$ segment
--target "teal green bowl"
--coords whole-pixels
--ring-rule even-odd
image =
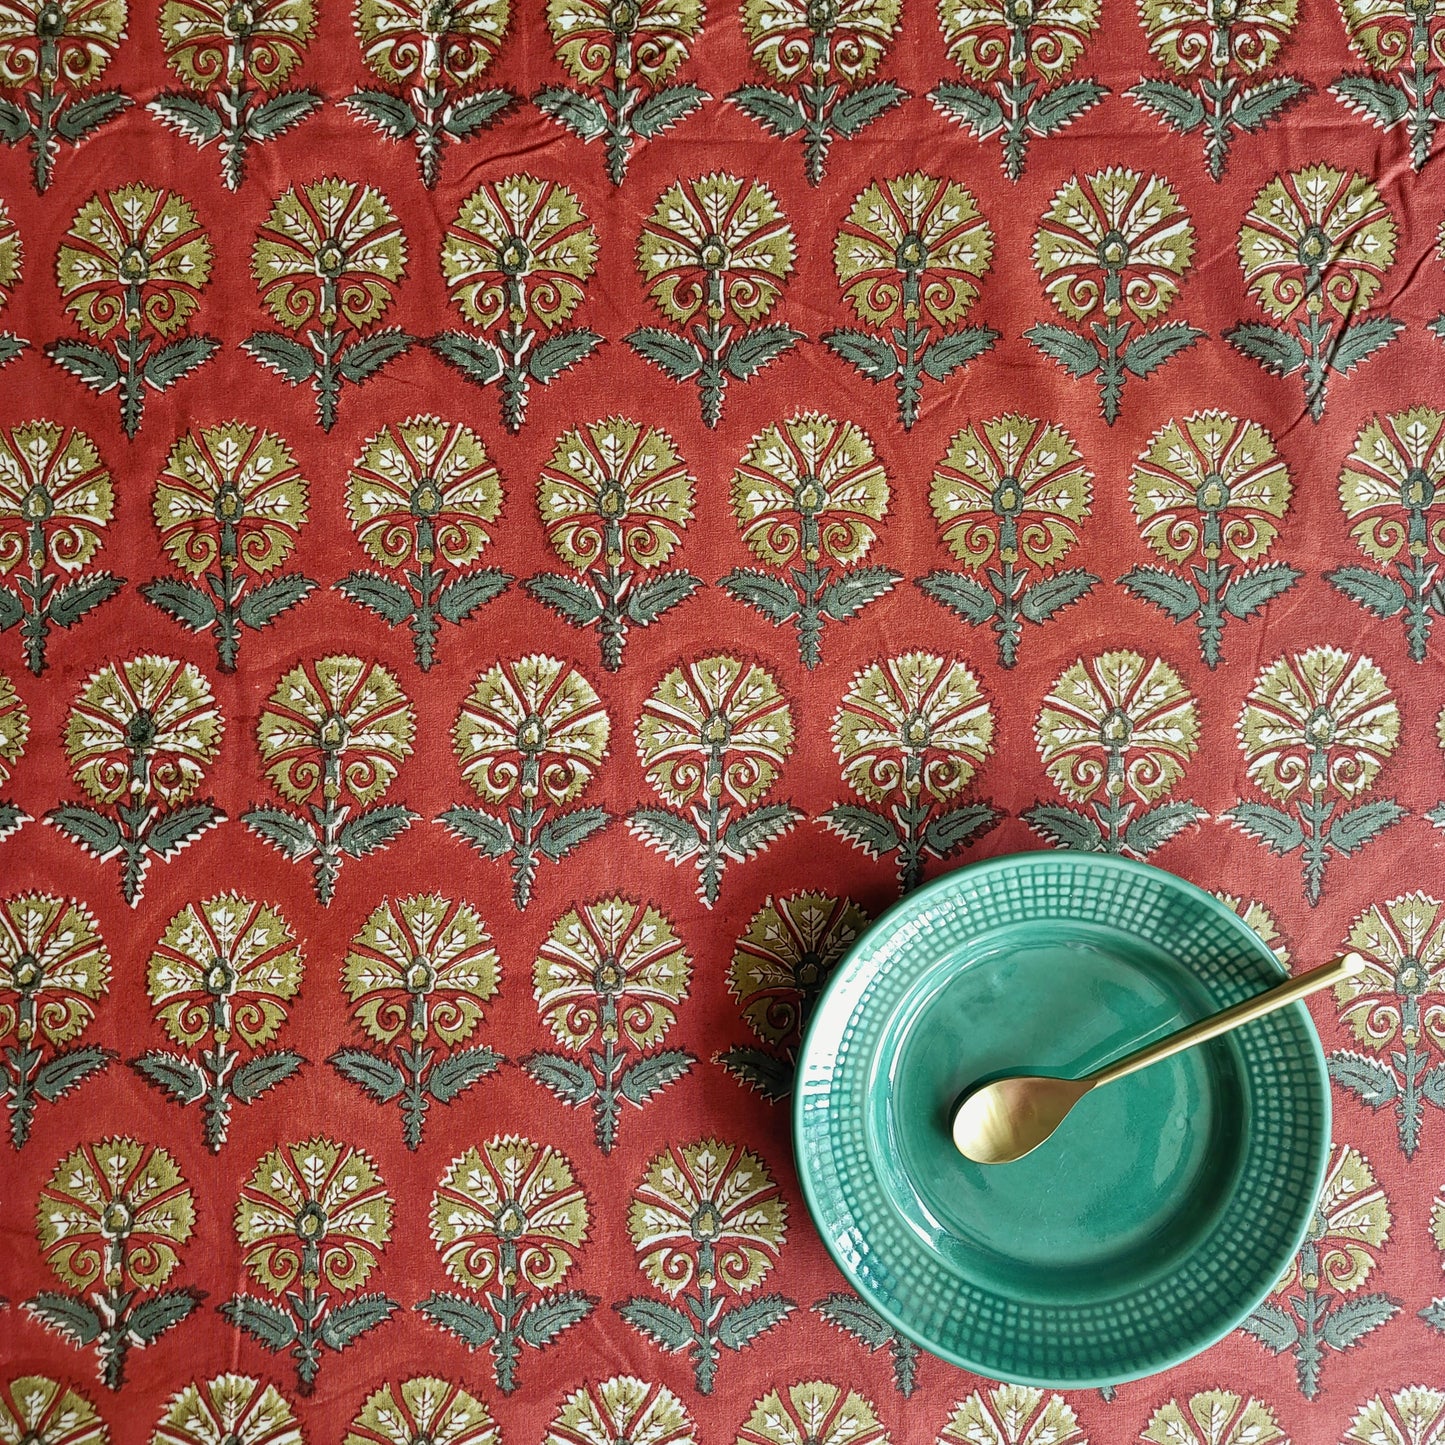
[[[800,1054],[794,1098],[795,1152],[805,1200],[828,1250],[861,1297],[906,1336],[947,1361],[999,1380],[1046,1386],[1099,1386],[1154,1373],[1196,1354],[1239,1324],[1278,1282],[1303,1241],[1322,1181],[1329,1147],[1329,1089],[1324,1056],[1305,1006],[1297,1004],[1086,1096],[1047,1144],[1012,1165],[981,1166],[959,1156],[949,1137],[951,1105],[978,1078],[1014,1070],[1076,1076],[1274,984],[1285,972],[1268,947],[1225,904],[1169,873],[1115,856],[1038,851],[962,867],[912,894],[881,917],[840,963],[814,1011]]]

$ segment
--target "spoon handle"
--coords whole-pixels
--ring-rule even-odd
[[[1111,1082],[1293,1003],[1311,993],[1335,983],[1359,970],[1365,962],[1357,953],[1348,953],[1331,962],[1308,971],[1131,1053],[1088,1076],[1086,1082],[1093,1087]]]

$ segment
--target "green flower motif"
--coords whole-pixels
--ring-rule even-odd
[[[148,964],[147,989],[158,1019],[174,1042],[186,1048],[213,1037],[220,1046],[236,1040],[253,1050],[273,1040],[286,1016],[286,1007],[299,990],[304,965],[291,928],[276,910],[232,892],[187,905],[171,919]]]
[[[854,84],[875,71],[891,44],[900,25],[901,0],[779,0],[743,0],[742,24],[755,59],[773,79],[786,83],[807,79],[819,84],[829,80]]]
[[[19,0],[0,0],[0,84],[16,90],[40,78],[53,89],[75,91],[85,89],[99,80],[126,34],[127,0]]]
[[[342,1445],[417,1445],[421,1442],[435,1442],[439,1445],[499,1445],[500,1436],[485,1404],[456,1384],[438,1377],[416,1376],[393,1385],[384,1385],[368,1396],[353,1421]]]
[[[1355,1416],[1341,1445],[1429,1445],[1432,1435],[1438,1437],[1440,1427],[1445,1420],[1445,1392],[1420,1386],[1403,1388],[1392,1395],[1376,1395],[1365,1403]]]
[[[552,1421],[541,1445],[596,1445],[604,1440],[609,1445],[697,1445],[696,1426],[679,1397],[666,1387],[630,1375],[616,1375],[602,1382],[584,1384],[565,1398]]]
[[[547,0],[547,22],[560,62],[574,79],[585,86],[606,83],[633,70],[654,87],[661,85],[682,65],[703,26],[705,11],[703,0]]]
[[[728,318],[743,326],[763,319],[775,306],[797,255],[793,232],[770,190],[760,181],[747,181],[714,171],[693,181],[679,181],[664,191],[644,224],[637,248],[637,265],[651,296],[664,316],[684,326],[703,313],[711,322]]]
[[[260,230],[252,252],[251,271],[264,304],[281,327],[296,333],[314,318],[328,328],[343,322],[357,331],[380,320],[391,305],[407,264],[405,234],[385,197],[373,187],[333,176],[299,187],[292,186],[279,196]]]
[[[1099,22],[1099,0],[940,0],[940,19],[949,57],[976,79],[986,81],[1008,76],[1017,79],[1030,73],[1048,82],[1064,76],[1072,68]]]
[[[74,1042],[94,1019],[95,1003],[107,990],[111,972],[110,956],[93,917],[82,902],[39,893],[17,894],[0,901],[0,1040],[25,1048],[45,1044],[57,1049]]]
[[[1180,75],[1211,75],[1232,66],[1247,76],[1268,69],[1293,30],[1297,19],[1298,0],[1138,0],[1140,17],[1148,37],[1151,50],[1171,72]]]
[[[379,1262],[392,1228],[392,1203],[370,1157],[362,1151],[320,1136],[276,1148],[263,1155],[241,1190],[235,1213],[235,1228],[247,1271],[272,1296],[282,1297],[298,1282],[313,1292],[323,1282],[339,1295],[361,1289]]]
[[[192,1381],[171,1397],[151,1439],[151,1445],[304,1445],[304,1438],[290,1403],[273,1385],[240,1373],[225,1373],[203,1382]]]
[[[11,1445],[109,1445],[109,1430],[86,1397],[50,1377],[39,1375],[22,1375],[0,1385],[0,1439]]]
[[[202,93],[219,86],[235,86],[248,77],[264,92],[276,91],[301,62],[307,46],[315,35],[316,23],[313,0],[165,0],[158,20],[168,65],[180,79]]]
[[[938,1437],[938,1445],[1032,1445],[1047,1440],[1052,1445],[1087,1445],[1087,1439],[1079,1427],[1074,1411],[1062,1396],[1027,1386],[1003,1384],[973,1393],[959,1403]]]
[[[889,1435],[868,1400],[856,1392],[824,1380],[808,1380],[787,1387],[786,1391],[773,1389],[758,1399],[737,1437],[736,1445],[888,1445]]]
[[[478,79],[491,64],[507,32],[511,17],[510,0],[359,0],[355,20],[363,61],[379,77],[392,85],[465,86]]]
[[[482,1018],[484,1004],[496,993],[500,965],[483,921],[470,904],[454,902],[434,893],[384,902],[373,911],[352,942],[342,968],[342,982],[357,1021],[371,1038],[382,1044],[391,1044],[404,1032],[417,1044],[432,1034],[446,1046],[456,1046],[471,1037]]]
[[[1270,1445],[1285,1438],[1270,1407],[1251,1396],[1247,1398],[1229,1390],[1210,1390],[1197,1393],[1181,1404],[1177,1398],[1172,1398],[1154,1410],[1140,1438],[1152,1445]]]
[[[1379,563],[1393,563],[1403,551],[1411,560],[1445,556],[1445,413],[1421,405],[1391,414],[1372,416],[1358,434],[1341,476],[1338,493],[1354,539],[1366,556]]]
[[[977,208],[972,194],[962,185],[915,171],[886,182],[874,182],[858,195],[835,241],[834,268],[845,295],[861,320],[879,328],[889,325],[901,309],[904,320],[915,320],[925,313],[943,327],[963,319],[978,295],[977,283],[989,270],[994,243],[992,230]]]

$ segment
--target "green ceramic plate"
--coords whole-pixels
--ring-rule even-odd
[[[1284,974],[1271,952],[1231,910],[1193,885],[1146,865],[1108,856],[1039,851],[966,866],[917,891],[884,915],[840,964],[815,1010],[800,1056],[794,1104],[795,1147],[805,1199],[827,1247],[861,1296],[905,1334],[944,1359],[995,1379],[1042,1385],[1101,1385],[1156,1372],[1192,1355],[1233,1329],[1275,1285],[1302,1242],[1322,1180],[1329,1140],[1329,1095],[1324,1056],[1305,1007],[1296,1005],[1086,1096],[1047,1145],[1012,1165],[980,1166],[958,1156],[949,1139],[950,1105],[979,1076],[1014,1069],[1077,1075],[1273,984]]]

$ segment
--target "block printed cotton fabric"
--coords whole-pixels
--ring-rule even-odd
[[[0,0],[0,1442],[44,1445],[1442,1445],[1445,1423],[1445,17],[1437,0],[85,0]],[[1357,948],[1368,967],[1310,1003],[1331,1065],[1335,1141],[1307,1242],[1266,1301],[1226,1341],[1166,1374],[1098,1391],[999,1386],[922,1353],[848,1292],[806,1217],[791,1157],[788,1104],[801,1027],[838,957],[899,893],[966,861],[1045,846],[1145,857],[1218,893],[1294,968]]]

